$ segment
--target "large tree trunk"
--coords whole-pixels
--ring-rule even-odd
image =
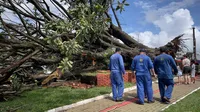
[[[0,31],[0,85],[4,82],[14,73],[20,73],[26,70],[28,71],[27,74],[32,74],[31,70],[39,72],[38,67],[41,71],[41,66],[58,66],[63,58],[68,56],[64,53],[61,52],[67,49],[62,49],[56,44],[51,42],[58,38],[64,43],[77,38],[77,32],[74,33],[70,30],[75,30],[77,31],[81,29],[77,24],[73,23],[69,24],[70,28],[65,24],[65,28],[60,31],[60,27],[63,27],[60,22],[84,22],[84,21],[76,19],[69,10],[77,7],[79,5],[73,3],[82,2],[82,6],[84,4],[90,3],[90,10],[83,16],[86,17],[90,14],[95,14],[100,12],[95,12],[96,1],[92,0],[85,0],[77,1],[75,0],[65,1],[70,4],[70,8],[68,10],[57,0],[49,0],[58,10],[59,15],[55,13],[50,11],[50,5],[45,2],[45,0],[29,0],[27,1],[35,7],[35,10],[28,9],[31,7],[22,8],[28,5],[24,2],[23,4],[18,4],[15,2],[11,0],[6,1],[0,1],[0,5],[6,9],[14,13],[20,19],[17,22],[12,20],[8,22],[5,18],[0,17],[0,21],[3,28]],[[126,62],[130,63],[133,56],[137,55],[139,48],[144,48],[149,51],[148,55],[155,56],[156,50],[140,43],[135,40],[125,32],[121,30],[119,20],[118,23],[119,28],[113,24],[111,18],[107,12],[105,12],[105,15],[101,15],[95,16],[95,20],[96,19],[103,17],[103,20],[110,20],[110,26],[106,26],[97,36],[96,42],[88,42],[88,40],[93,40],[90,38],[94,38],[94,35],[88,35],[94,33],[88,28],[91,32],[87,33],[84,43],[79,42],[80,45],[82,45],[82,53],[73,54],[69,56],[74,62],[74,66],[71,71],[75,72],[88,71],[100,69],[107,69],[107,65],[109,58],[112,52],[110,52],[111,49],[119,47],[123,50],[123,56]],[[166,45],[168,48],[172,49],[170,53],[174,56],[174,55],[180,48],[180,37],[183,35],[180,35]],[[110,2],[106,1],[107,0],[102,1],[98,0],[104,6],[109,6]],[[42,77],[38,76],[39,80],[40,79],[47,77],[45,73]],[[45,29],[50,24],[53,26],[49,29]],[[76,27],[71,28],[70,24],[75,24]],[[124,43],[119,43],[118,39],[122,41]],[[88,21],[84,23],[91,25]],[[83,28],[87,28],[84,25]],[[34,50],[38,48],[39,50]],[[47,42],[48,39],[50,42]],[[118,20],[116,16],[116,20]]]

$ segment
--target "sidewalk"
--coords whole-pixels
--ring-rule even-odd
[[[156,101],[155,103],[151,104],[146,103],[143,105],[139,105],[134,102],[137,100],[136,96],[136,90],[133,90],[125,93],[124,96],[125,101],[123,102],[115,102],[109,97],[92,102],[76,107],[66,110],[60,110],[57,112],[134,112],[156,112],[160,111],[166,107],[170,105],[160,103],[160,96],[159,92],[158,85],[157,83],[153,83],[154,97],[154,98]],[[171,101],[173,102],[171,103],[175,102],[181,98],[188,94],[192,91],[200,87],[200,80],[198,77],[195,84],[186,85],[184,84],[179,85],[175,85]],[[176,80],[175,81],[176,83]]]

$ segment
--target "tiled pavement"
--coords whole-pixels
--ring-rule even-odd
[[[76,107],[66,110],[61,110],[58,112],[156,112],[160,111],[164,108],[170,105],[171,104],[163,104],[158,100],[160,100],[160,96],[157,83],[153,83],[154,97],[154,98],[156,102],[151,104],[146,103],[143,105],[139,105],[134,102],[137,100],[136,96],[136,90],[133,90],[128,92],[124,94],[125,101],[121,102],[116,102],[112,101],[110,97],[99,100],[92,102]],[[175,85],[171,101],[173,102],[171,103],[175,102],[184,96],[188,94],[192,91],[200,87],[200,78],[198,78],[195,84],[185,85],[186,84]]]

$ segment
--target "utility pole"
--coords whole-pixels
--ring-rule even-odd
[[[140,39],[139,41],[140,34],[138,34],[138,40],[137,38],[138,42],[139,44]]]
[[[196,62],[196,44],[195,31],[195,27],[191,28],[193,29],[193,49],[194,59]]]

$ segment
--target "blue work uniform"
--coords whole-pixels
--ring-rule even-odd
[[[143,104],[144,103],[145,93],[146,93],[148,101],[153,101],[153,96],[152,81],[150,71],[150,69],[153,69],[153,64],[151,60],[148,56],[144,54],[140,54],[140,55],[135,56],[133,60],[132,59],[131,69],[132,71],[136,71],[137,93],[137,97],[138,95],[139,102]]]
[[[164,53],[162,54],[161,54],[155,58],[154,62],[154,66],[155,72],[158,76],[158,83],[160,92],[161,100],[164,101],[165,101],[164,97],[170,99],[171,97],[172,92],[173,90],[174,84],[173,77],[173,73],[172,68],[174,71],[174,73],[177,73],[178,71],[176,64],[174,60],[170,55]],[[166,87],[168,88],[165,88]]]
[[[109,68],[111,72],[110,76],[112,89],[113,99],[113,100],[117,100],[122,98],[123,96],[124,89],[124,85],[123,76],[121,75],[125,74],[125,71],[124,64],[122,56],[118,53],[113,54],[110,58],[110,61]]]

